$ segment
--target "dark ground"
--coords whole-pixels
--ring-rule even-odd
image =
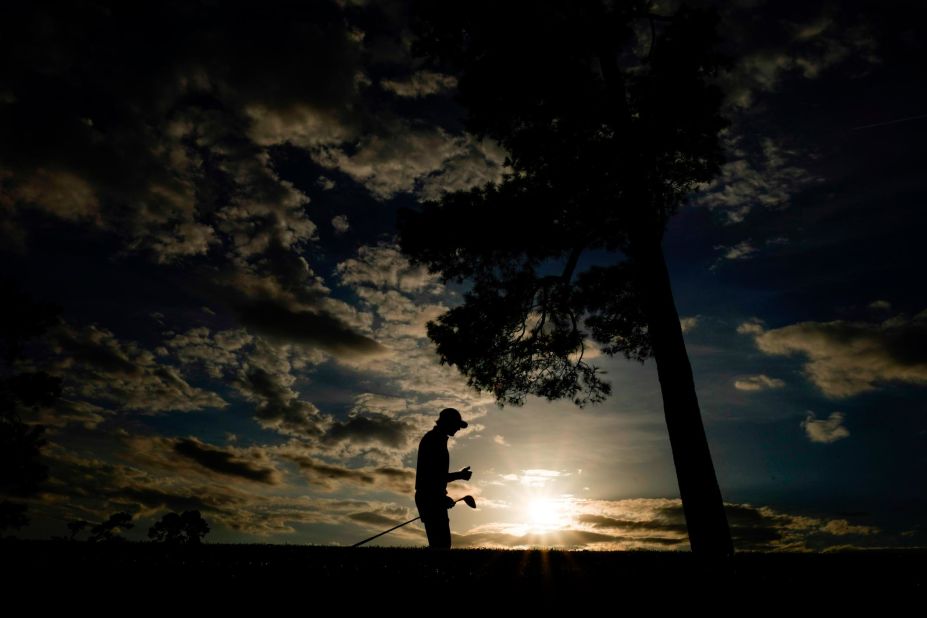
[[[888,604],[915,601],[914,614],[921,614],[927,577],[927,551],[880,551],[803,554],[740,553],[727,562],[706,562],[687,552],[590,552],[463,549],[444,552],[403,548],[349,548],[289,545],[217,544],[172,547],[153,543],[102,543],[8,540],[0,543],[2,582],[13,590],[19,584],[44,584],[49,590],[74,589],[137,589],[165,593],[200,590],[229,594],[273,590],[275,595],[291,593],[308,602],[322,593],[355,603],[370,601],[374,591],[392,591],[406,597],[419,592],[465,598],[480,594],[498,601],[522,599],[533,603],[606,600],[621,604],[637,601],[662,604],[694,601],[745,601],[759,606],[794,602],[826,606],[855,604],[856,600]]]

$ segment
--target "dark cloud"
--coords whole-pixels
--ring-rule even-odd
[[[285,450],[280,452],[282,456],[296,463],[310,483],[326,491],[332,491],[345,484],[358,486],[368,490],[389,491],[403,495],[409,495],[413,492],[415,470],[390,467],[353,468],[327,463],[298,452]]]
[[[362,512],[349,514],[348,518],[354,521],[375,526],[392,526],[402,522],[399,522],[393,518],[389,517],[377,512]]]
[[[262,462],[244,459],[237,453],[226,451],[206,444],[196,439],[187,438],[179,440],[174,444],[174,450],[177,454],[191,459],[209,469],[226,475],[238,477],[266,484],[277,484],[281,482],[279,472],[272,468],[265,467]]]
[[[297,393],[290,388],[292,381],[288,373],[274,372],[258,366],[245,365],[234,380],[235,386],[249,399],[258,403],[254,416],[266,426],[275,428],[285,433],[306,436],[320,436],[327,421],[314,405],[300,399]]]
[[[345,422],[336,421],[328,430],[323,440],[327,442],[336,443],[345,441],[360,445],[379,443],[391,448],[402,448],[406,446],[414,427],[408,423],[378,413],[368,413],[363,416],[352,416]]]
[[[269,300],[255,300],[250,302],[242,302],[234,307],[242,323],[260,333],[284,341],[292,341],[317,346],[330,353],[341,356],[378,354],[384,351],[381,345],[372,339],[356,332],[335,316],[320,311],[296,310]]]
[[[92,513],[103,519],[116,505],[131,506],[134,512],[166,508],[180,512],[195,509],[207,513],[217,513],[233,511],[248,502],[248,496],[234,489],[197,482],[181,483],[165,483],[138,467],[108,463],[99,459],[83,457],[53,444],[51,450],[44,454],[51,473],[44,497],[48,509],[62,519],[80,518]],[[67,498],[65,502],[60,502],[59,497]]]
[[[847,520],[791,513],[769,507],[747,504],[725,503],[725,510],[734,546],[739,551],[803,551],[816,550],[829,545],[828,537],[849,535],[866,536],[877,534],[881,531],[873,526],[853,524]],[[577,501],[576,506],[581,512],[573,517],[573,523],[611,536],[609,547],[626,549],[633,548],[651,548],[656,545],[683,546],[689,544],[684,511],[680,500],[656,499],[631,499],[618,501]]]
[[[303,258],[284,251],[272,251],[259,266],[276,274],[262,275],[250,268],[230,269],[221,275],[201,278],[203,289],[230,309],[241,324],[253,332],[281,343],[298,343],[309,348],[315,348],[338,357],[358,357],[382,354],[386,349],[362,331],[364,323],[355,310],[345,303],[328,298],[328,289],[311,270]]]
[[[650,521],[641,521],[616,519],[600,515],[588,514],[582,514],[576,517],[576,521],[580,523],[587,524],[595,528],[638,529],[657,531],[666,531],[680,533],[686,533],[687,529],[685,523],[666,523]]]
[[[53,354],[46,362],[46,368],[51,374],[64,376],[64,391],[67,397],[60,404],[64,415],[73,417],[74,413],[93,422],[92,403],[76,401],[77,399],[104,400],[113,402],[118,409],[152,413],[201,410],[207,408],[224,408],[227,404],[219,395],[190,385],[177,367],[158,361],[153,353],[134,342],[120,340],[110,330],[94,325],[78,327],[63,320],[45,335],[45,341]]]
[[[84,457],[53,443],[45,455],[45,460],[50,467],[51,478],[33,506],[47,517],[64,522],[75,519],[103,520],[116,510],[126,510],[134,514],[135,520],[145,519],[152,523],[166,511],[199,510],[214,528],[259,536],[288,535],[295,533],[294,523],[322,523],[333,525],[372,519],[378,514],[389,521],[408,518],[408,510],[398,505],[360,500],[331,500],[256,494],[227,480],[209,483],[191,475],[187,457],[177,457],[171,447],[177,444],[176,440],[150,439],[133,436],[128,443],[134,446],[120,458],[126,463],[111,464],[99,459]],[[168,467],[175,473],[166,477],[162,471]],[[198,447],[210,448],[199,443]]]

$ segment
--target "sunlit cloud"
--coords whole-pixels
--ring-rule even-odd
[[[808,437],[812,442],[823,443],[832,443],[850,436],[850,431],[843,425],[844,417],[843,413],[839,412],[833,412],[827,419],[817,419],[813,412],[809,412],[806,418],[802,421],[802,425]]]
[[[764,374],[740,377],[734,381],[734,387],[738,390],[752,392],[763,390],[782,388],[786,384],[783,380],[776,378],[772,378]]]
[[[534,469],[522,470],[520,474],[511,473],[502,476],[506,481],[516,481],[522,485],[528,487],[543,487],[554,480],[569,475],[556,470]]]
[[[401,97],[417,98],[446,92],[456,87],[457,79],[452,76],[430,71],[419,71],[404,79],[396,80],[386,79],[379,82],[383,88]]]
[[[806,357],[804,368],[807,376],[825,395],[836,398],[843,398],[874,390],[880,383],[899,382],[911,384],[927,384],[927,312],[922,312],[913,318],[899,316],[877,323],[841,321],[819,322],[805,322],[767,330],[757,322],[744,323],[738,328],[738,332],[753,336],[758,349],[766,354],[784,356],[799,354]]]
[[[690,316],[686,317],[680,317],[680,326],[683,333],[688,333],[695,329],[699,325],[700,316]]]

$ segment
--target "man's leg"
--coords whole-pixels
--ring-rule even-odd
[[[449,518],[446,513],[434,513],[427,520],[423,519],[425,526],[430,548],[437,549],[450,549],[451,545],[451,538],[449,526]]]
[[[424,499],[416,493],[415,501],[426,530],[430,548],[441,549],[449,549],[451,544],[449,525],[449,519],[443,499],[438,501]]]

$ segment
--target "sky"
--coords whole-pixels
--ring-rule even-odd
[[[594,356],[613,388],[606,402],[589,407],[529,398],[523,407],[497,406],[490,395],[472,390],[455,368],[440,365],[425,325],[461,302],[468,283],[448,283],[405,258],[397,246],[396,212],[450,192],[497,182],[504,174],[506,153],[498,144],[466,133],[454,75],[435,72],[413,54],[407,2],[342,0],[299,3],[5,3],[0,29],[0,275],[34,299],[60,305],[60,321],[32,342],[18,369],[41,369],[63,378],[63,396],[54,406],[25,412],[24,420],[47,426],[42,456],[50,477],[29,503],[30,525],[16,533],[23,538],[65,536],[69,520],[98,522],[121,510],[134,518],[125,538],[141,540],[164,513],[198,509],[211,526],[209,542],[348,545],[416,516],[413,493],[417,444],[445,406],[457,407],[470,426],[449,440],[451,468],[472,467],[472,480],[448,485],[451,496],[474,495],[479,508],[450,510],[454,546],[688,550],[688,543],[654,362]],[[719,4],[721,42],[733,61],[723,73],[726,160],[717,178],[689,197],[670,223],[663,243],[713,460],[737,550],[822,551],[851,547],[922,547],[927,545],[927,296],[923,286],[927,125],[923,5],[917,2],[772,2],[741,0]],[[417,522],[373,543],[414,547],[427,543]],[[620,258],[595,254],[579,267]],[[669,13],[677,4],[661,1],[653,11]]]

